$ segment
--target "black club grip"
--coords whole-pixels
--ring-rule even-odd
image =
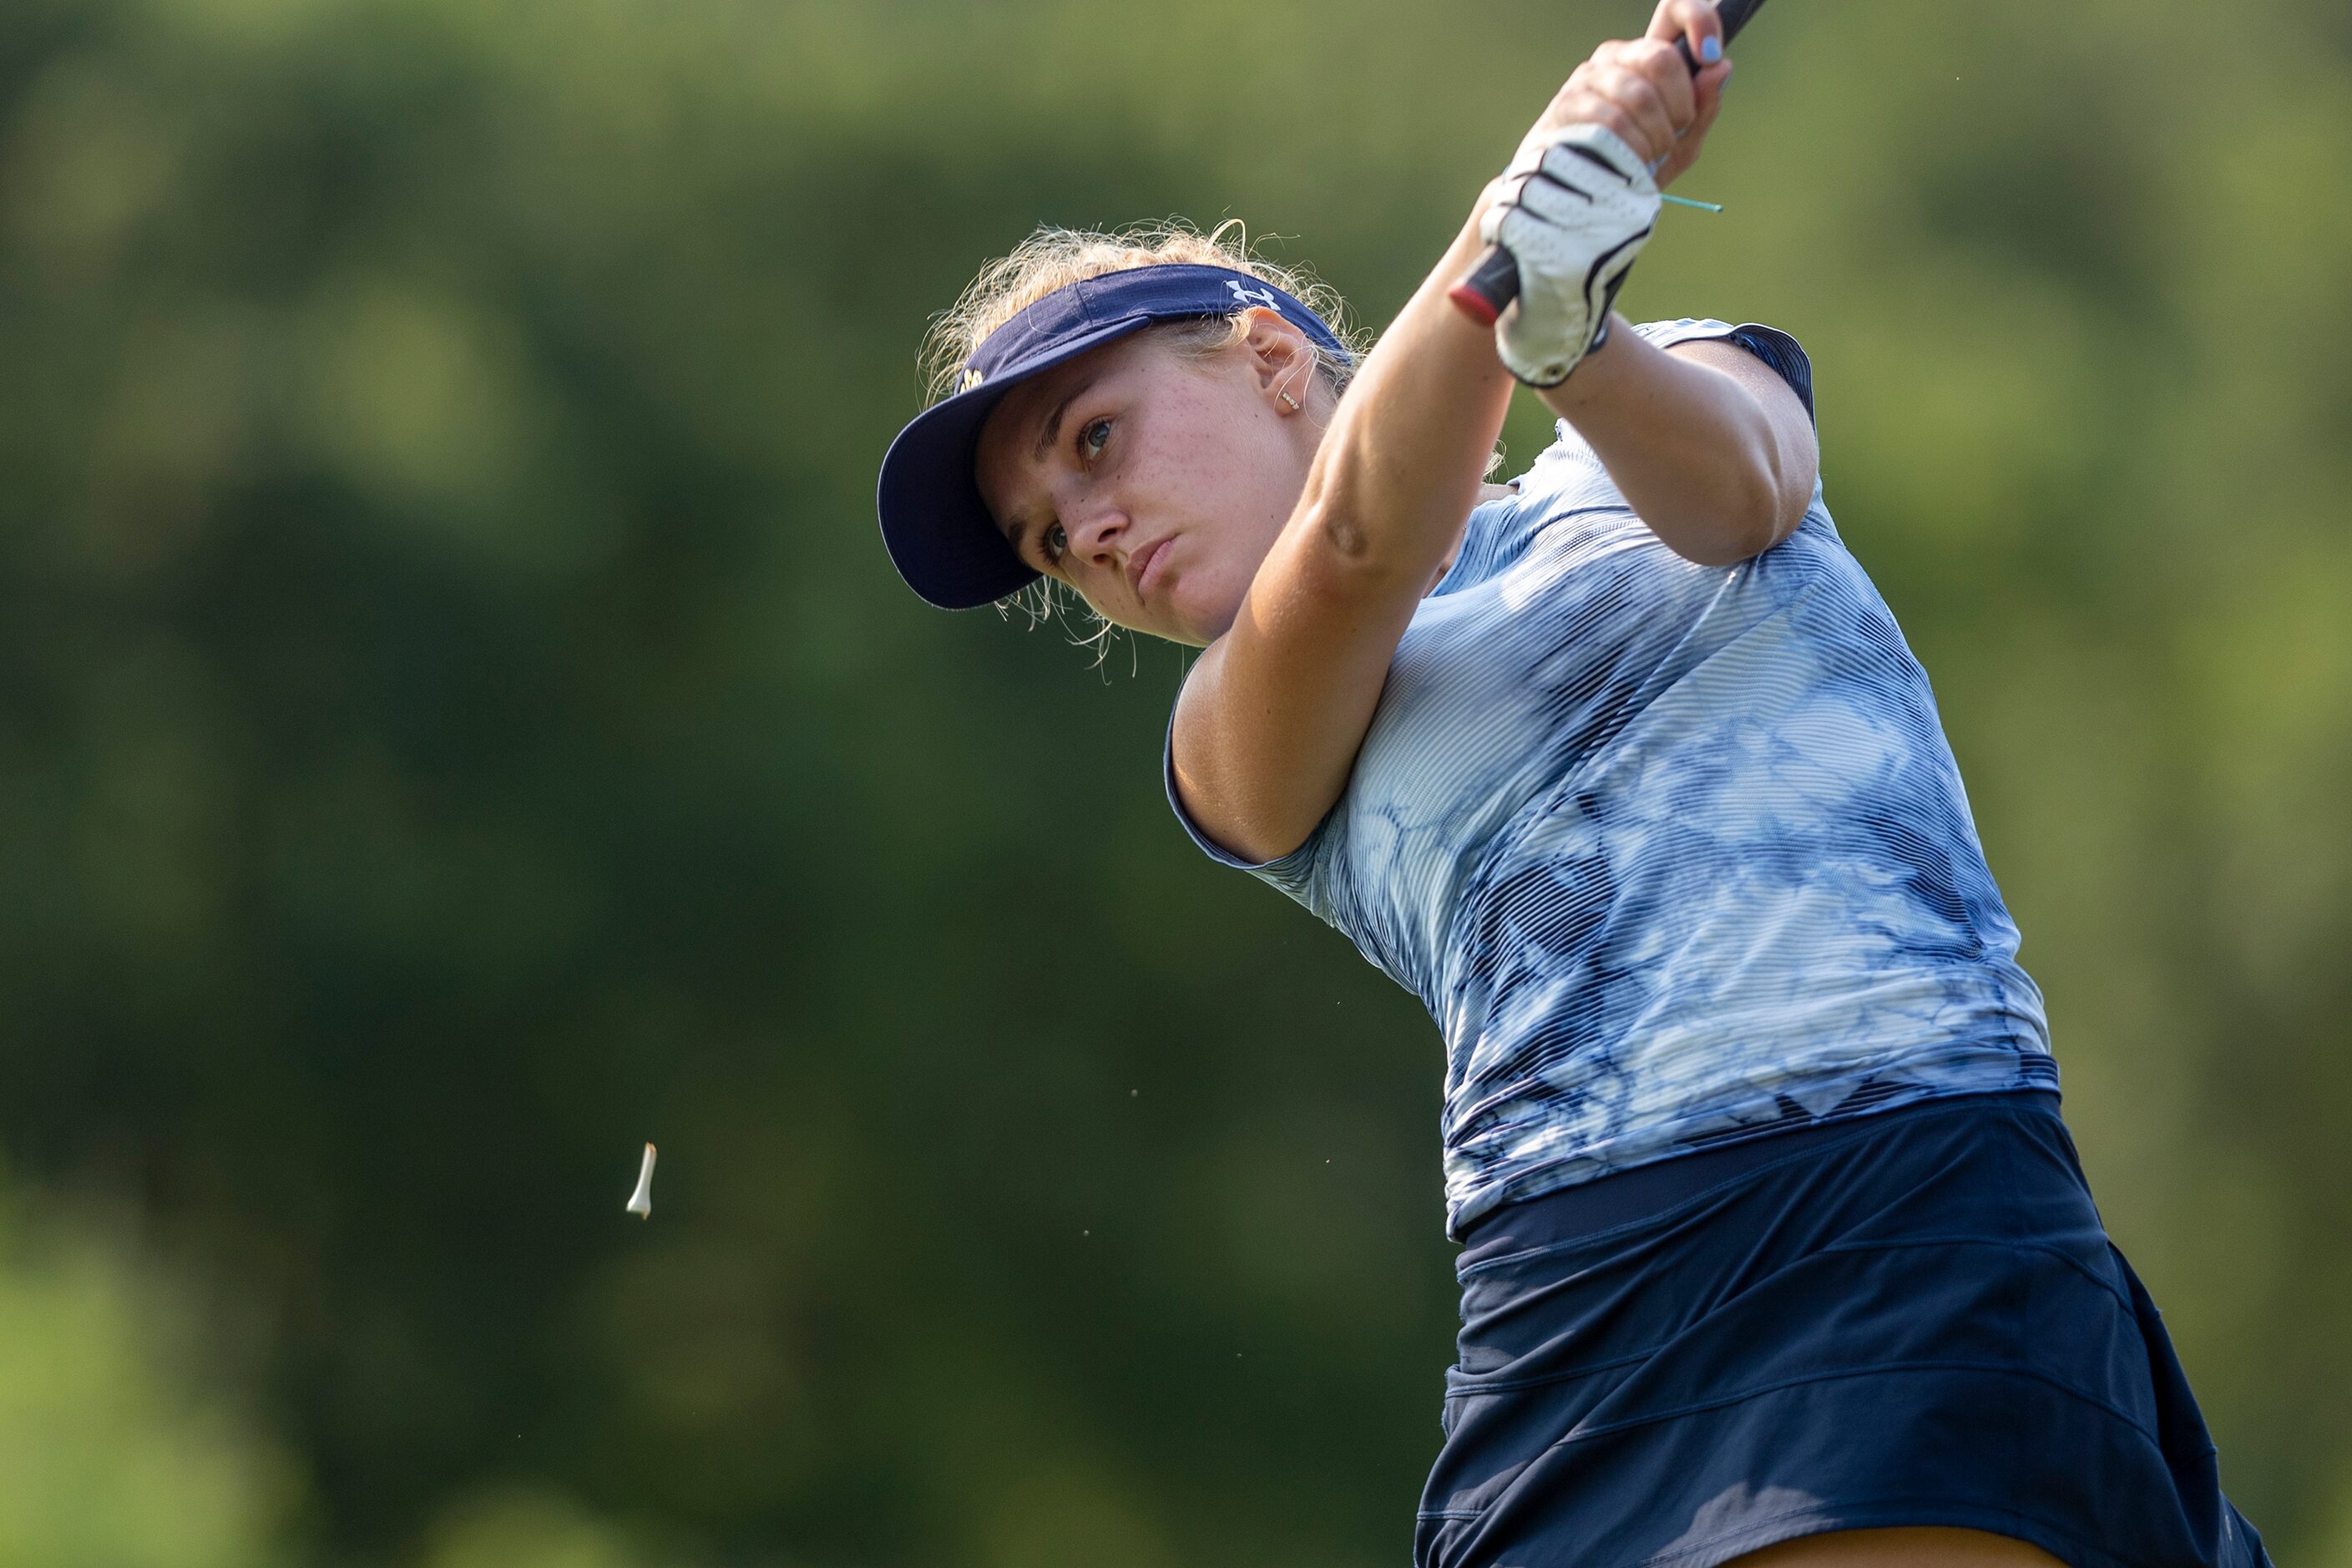
[[[1491,244],[1449,292],[1449,298],[1471,318],[1490,328],[1519,292],[1519,279],[1516,263],[1507,247]],[[1716,6],[1727,47],[1766,0],[1723,0]],[[1700,68],[1691,55],[1686,37],[1677,38],[1674,47],[1695,76]]]

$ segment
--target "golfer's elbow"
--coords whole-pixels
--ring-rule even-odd
[[[1377,584],[1391,576],[1410,576],[1413,571],[1418,532],[1398,508],[1382,505],[1378,488],[1349,477],[1329,476],[1309,486],[1290,522],[1312,553],[1335,577]]]
[[[1801,521],[1811,493],[1797,494],[1793,475],[1787,473],[1769,440],[1727,453],[1719,463],[1711,466],[1706,479],[1664,524],[1653,521],[1653,529],[1674,552],[1700,565],[1728,566],[1753,558],[1780,542]]]
[[[1305,512],[1296,520],[1302,529],[1300,582],[1312,584],[1327,602],[1369,608],[1418,601],[1430,588],[1453,536],[1436,526],[1437,518],[1372,517],[1341,509]]]

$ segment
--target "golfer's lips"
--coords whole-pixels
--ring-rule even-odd
[[[1151,563],[1165,547],[1173,536],[1165,536],[1146,545],[1128,558],[1125,570],[1139,603],[1141,598],[1140,584]]]

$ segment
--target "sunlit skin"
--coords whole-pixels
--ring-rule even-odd
[[[1335,401],[1303,335],[1267,311],[1253,311],[1247,338],[1206,356],[1172,346],[1165,332],[1138,332],[1021,384],[994,411],[982,432],[974,474],[992,515],[1028,564],[1074,587],[1100,616],[1124,627],[1203,647],[1230,627],[1261,564],[1297,507]],[[1165,540],[1139,591],[1129,569]]]

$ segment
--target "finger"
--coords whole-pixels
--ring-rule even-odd
[[[1696,106],[1693,75],[1677,52],[1667,45],[1653,39],[1642,39],[1620,45],[1613,58],[1618,64],[1641,75],[1656,89],[1666,108],[1670,120],[1678,133],[1687,129],[1695,117]]]
[[[1666,155],[1675,144],[1677,127],[1656,87],[1646,77],[1620,66],[1596,71],[1592,89],[1598,96],[1618,108],[1636,128],[1639,135],[1625,136],[1626,142],[1647,163]]]
[[[1650,41],[1604,43],[1579,70],[1587,91],[1618,105],[1644,130],[1644,138],[1656,145],[1643,155],[1647,163],[1669,149],[1685,121],[1677,120],[1666,91],[1651,74],[1658,66],[1649,58],[1662,47]],[[1674,84],[1686,93],[1688,73],[1668,51],[1671,70],[1681,73],[1684,82]],[[1648,62],[1649,69],[1639,68],[1634,62]]]
[[[1580,123],[1599,124],[1612,132],[1645,163],[1657,157],[1661,149],[1644,147],[1652,138],[1627,107],[1597,88],[1597,72],[1581,66],[1521,146],[1521,159],[1540,158],[1539,143],[1547,140],[1547,133],[1567,126]]]
[[[1708,0],[1660,0],[1644,37],[1671,45],[1679,38],[1686,44],[1693,61],[1704,67],[1722,58],[1723,44],[1721,22]]]
[[[1706,138],[1720,110],[1725,86],[1733,65],[1727,58],[1703,71],[1698,81],[1699,113],[1691,129],[1685,132],[1667,163],[1653,175],[1655,182],[1663,190],[1693,164],[1700,155]]]
[[[1712,125],[1720,111],[1724,89],[1733,72],[1733,62],[1727,58],[1704,68],[1694,81],[1695,113],[1693,122],[1685,133],[1685,140],[1702,138]]]
[[[1596,96],[1590,100],[1590,107],[1576,117],[1576,121],[1597,124],[1610,130],[1645,164],[1661,156],[1661,148],[1651,145],[1651,138],[1633,115],[1614,100]]]
[[[1528,217],[1556,226],[1572,226],[1589,218],[1593,205],[1592,194],[1577,184],[1581,171],[1566,167],[1564,163],[1558,166],[1564,178],[1557,178],[1544,172],[1528,177],[1511,201],[1500,209],[1505,216],[1497,220],[1498,231],[1525,222]],[[1512,214],[1525,215],[1517,219]]]

